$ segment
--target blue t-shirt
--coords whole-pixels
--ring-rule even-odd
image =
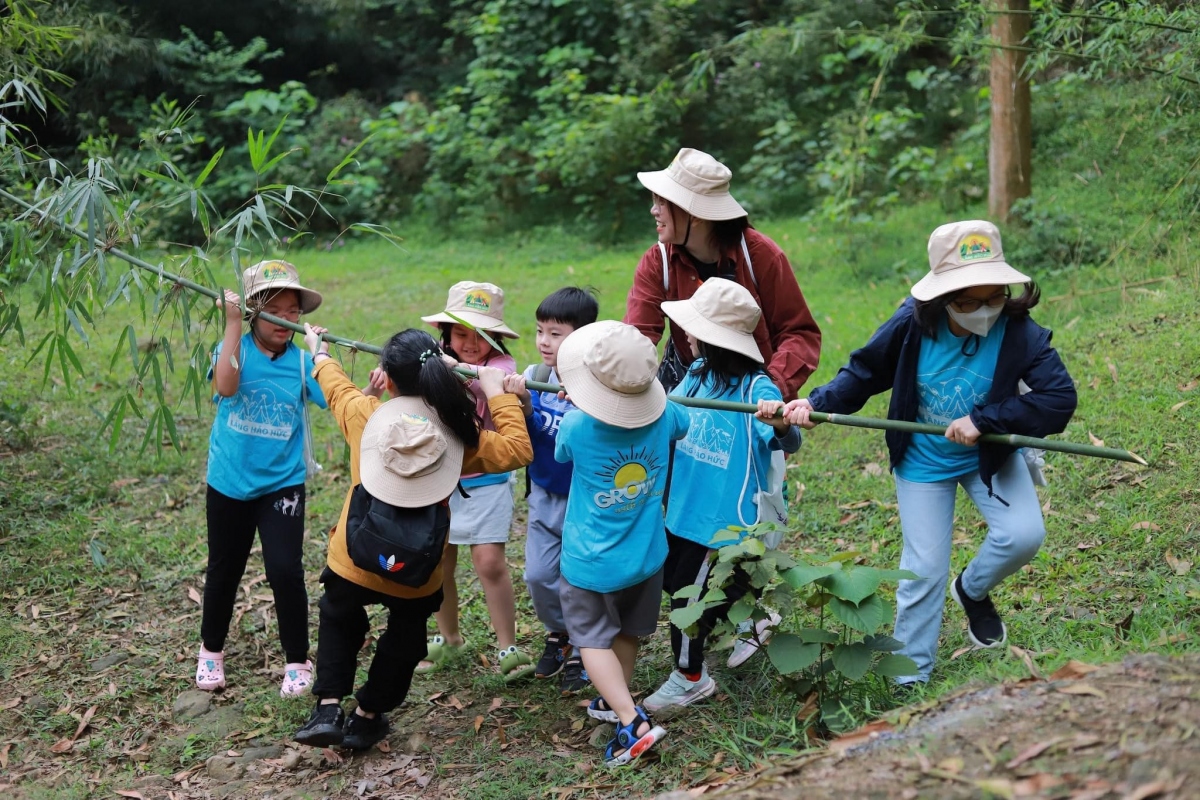
[[[567,412],[577,408],[568,400],[560,400],[555,393],[530,390],[533,412],[526,420],[534,455],[533,461],[527,468],[530,481],[552,494],[567,496],[571,484],[572,468],[571,463],[561,464],[555,460],[555,445],[562,418]],[[524,377],[532,381],[539,365],[532,365],[525,370]],[[556,371],[551,369],[549,376],[545,382],[558,383]]]
[[[321,387],[312,376],[313,364],[310,354],[290,343],[282,356],[272,359],[260,351],[249,333],[241,338],[239,361],[239,384],[237,392],[230,397],[213,396],[217,411],[211,433],[206,482],[222,494],[237,500],[250,500],[305,481],[306,469],[303,453],[303,420],[301,404],[301,374],[306,379],[308,400],[321,408],[327,407]],[[214,354],[214,367],[223,345],[222,341]]]
[[[689,408],[690,424],[686,438],[676,445],[665,528],[675,535],[709,547],[714,534],[731,526],[749,527],[757,523],[758,513],[754,498],[756,492],[767,489],[767,477],[772,450],[796,451],[800,442],[799,429],[794,427],[785,438],[776,437],[774,428],[750,414],[694,408]],[[710,378],[701,386],[693,367],[672,394],[756,404],[760,399],[781,400],[782,394],[765,372],[717,393]]]
[[[612,593],[635,585],[654,575],[665,564],[667,546],[663,523],[662,499],[666,481],[670,442],[686,435],[689,420],[685,409],[669,401],[661,418],[638,429],[625,429],[603,423],[577,409],[564,416],[558,430],[555,457],[560,462],[574,461],[563,532],[560,565],[562,577],[572,586],[602,593]]]
[[[985,404],[992,385],[998,357],[1008,318],[1002,314],[985,337],[953,335],[944,315],[939,323],[937,339],[922,335],[918,359],[916,383],[918,399],[917,422],[947,426],[956,419],[969,415],[976,407]],[[929,483],[958,477],[979,469],[979,451],[977,446],[966,446],[951,441],[940,435],[914,434],[902,461],[894,468],[897,475],[910,482]],[[970,356],[964,355],[962,347],[977,344],[979,348]]]

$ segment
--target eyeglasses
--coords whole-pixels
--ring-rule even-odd
[[[949,302],[949,306],[961,313],[972,313],[985,305],[992,308],[1003,306],[1011,296],[1009,289],[1003,292],[995,294],[987,298],[981,299],[968,297],[956,298]]]

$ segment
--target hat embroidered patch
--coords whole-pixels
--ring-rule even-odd
[[[268,280],[285,279],[290,276],[286,268],[278,262],[270,262],[263,267],[260,275],[263,280]]]
[[[486,313],[490,311],[491,297],[487,292],[476,290],[468,293],[465,298],[464,303],[465,308]]]
[[[961,242],[959,248],[959,255],[961,259],[968,261],[989,258],[993,255],[991,240],[985,236],[976,234],[972,234],[964,238]]]
[[[408,413],[403,413],[401,416],[401,420],[406,423],[413,424],[425,424],[429,422],[429,419],[420,415]]]

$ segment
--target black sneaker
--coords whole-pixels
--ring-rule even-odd
[[[962,607],[968,617],[968,637],[976,646],[983,648],[990,648],[1002,645],[1006,639],[1006,628],[988,594],[981,600],[975,600],[966,594],[961,585],[962,573],[959,573],[951,587],[951,593],[956,602]]]
[[[373,718],[368,718],[352,712],[346,721],[344,731],[344,737],[341,743],[342,747],[353,750],[367,750],[387,737],[390,729],[386,715],[379,713]]]
[[[558,674],[563,668],[568,638],[566,633],[549,633],[546,638],[544,650],[535,668],[535,677],[540,679],[552,677]]]
[[[326,747],[339,745],[343,743],[344,735],[345,715],[340,705],[336,703],[324,704],[318,703],[306,724],[295,733],[293,739],[299,743],[316,747]]]
[[[573,654],[565,660],[560,686],[560,690],[563,695],[572,695],[586,688],[591,684],[586,671],[583,666],[581,658],[578,654]]]

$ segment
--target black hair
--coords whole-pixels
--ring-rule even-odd
[[[576,329],[597,321],[599,309],[596,297],[597,291],[592,287],[564,287],[548,295],[538,306],[535,313],[536,319],[540,322],[557,322],[569,325]]]
[[[733,219],[714,221],[711,238],[722,256],[736,254],[740,249],[740,243],[746,229],[751,228],[747,215]]]
[[[719,394],[727,391],[737,385],[743,380],[762,370],[762,364],[741,353],[697,340],[698,357],[688,370],[698,378],[697,384],[693,391],[697,390],[711,378],[713,391]]]
[[[458,354],[451,348],[451,331],[454,325],[459,323],[442,322],[438,324],[441,332],[441,347],[448,354],[460,361],[462,360]],[[504,337],[497,333],[486,331],[489,338],[499,346],[498,348],[501,353],[509,355],[507,348],[504,341]],[[478,334],[479,329],[475,329]]]
[[[914,309],[914,317],[919,327],[925,335],[932,339],[936,339],[938,325],[948,306],[958,295],[958,291],[943,294],[928,301],[916,301]],[[1040,300],[1040,289],[1034,280],[1023,284],[1023,293],[1016,297],[1008,297],[1001,312],[1006,316],[1016,318],[1027,316]]]
[[[411,328],[393,335],[381,350],[380,363],[400,395],[420,397],[436,411],[441,420],[467,448],[478,447],[482,421],[476,411],[475,398],[447,364],[441,358],[442,352],[434,338],[426,331]]]

